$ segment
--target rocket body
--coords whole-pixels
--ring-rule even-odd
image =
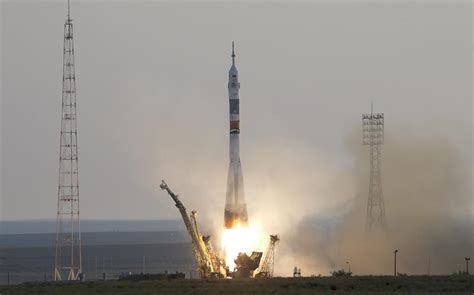
[[[229,103],[230,138],[229,145],[229,157],[230,161],[229,165],[225,207],[224,216],[224,224],[227,229],[241,225],[246,226],[248,222],[247,208],[245,200],[243,177],[240,158],[240,143],[239,139],[240,133],[240,105],[239,94],[240,84],[238,80],[238,71],[235,65],[234,45],[232,43],[232,65],[229,71],[229,81],[228,85]]]

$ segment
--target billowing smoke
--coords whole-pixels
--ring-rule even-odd
[[[369,169],[368,148],[361,145],[360,135],[358,129],[347,140],[347,153],[353,156],[349,163],[328,156],[304,145],[293,142],[277,140],[263,144],[256,144],[250,157],[245,158],[244,166],[247,196],[251,201],[249,217],[261,223],[265,231],[281,234],[281,241],[276,251],[275,274],[284,276],[291,275],[294,266],[301,268],[303,275],[328,275],[331,270],[351,267],[352,271],[358,274],[388,274],[393,272],[393,250],[399,249],[398,272],[413,274],[447,274],[463,269],[465,256],[473,256],[473,203],[471,185],[471,159],[446,138],[439,136],[407,135],[405,130],[393,130],[387,135],[382,155],[383,182],[388,228],[386,233],[376,231],[369,235],[365,234],[365,215],[367,200]]]
[[[406,129],[391,127],[386,132],[382,155],[382,175],[388,227],[387,233],[364,234],[369,175],[369,158],[368,147],[361,144],[361,132],[358,127],[348,136],[343,147],[333,152],[317,149],[318,144],[280,138],[255,140],[243,146],[241,155],[250,223],[261,226],[264,243],[268,234],[279,234],[281,238],[276,250],[275,275],[291,276],[294,266],[301,268],[303,275],[327,275],[333,270],[347,268],[349,263],[355,274],[392,274],[393,250],[399,249],[398,272],[412,274],[447,274],[464,269],[464,256],[473,256],[473,209],[471,147],[453,140],[449,135],[410,132]],[[223,215],[227,165],[226,149],[215,148],[227,144],[225,138],[220,141],[202,141],[193,138],[197,145],[176,144],[177,140],[160,143],[160,147],[149,146],[161,152],[156,162],[159,169],[149,182],[165,176],[172,188],[182,196],[187,208],[199,210],[199,223],[203,233],[213,235],[213,242],[219,247],[223,225]],[[166,195],[157,193],[162,206],[167,206],[171,217],[178,213]],[[216,135],[210,138],[221,138],[217,129]],[[184,156],[170,158],[170,154]]]

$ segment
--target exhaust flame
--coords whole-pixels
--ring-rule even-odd
[[[222,246],[224,253],[226,266],[228,266],[230,271],[233,271],[236,266],[234,260],[238,255],[240,253],[246,253],[250,255],[252,251],[259,251],[259,244],[261,235],[259,230],[255,227],[249,227],[237,226],[230,229],[224,229],[222,241]]]

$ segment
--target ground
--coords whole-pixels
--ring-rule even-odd
[[[31,283],[13,286],[0,286],[0,295],[26,294],[30,295],[39,294],[85,294],[89,295],[98,294],[120,295],[125,294],[143,294],[147,295],[158,294],[351,294],[355,295],[362,294],[412,294],[416,295],[431,294],[451,294],[474,295],[474,276],[452,275],[454,276],[403,276],[399,277],[377,276],[331,277],[289,278],[226,280],[173,279],[141,281],[136,282],[128,281],[90,282],[70,284],[38,283]]]

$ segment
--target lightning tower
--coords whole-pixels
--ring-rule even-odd
[[[70,4],[68,0],[68,7],[67,18],[64,25],[63,73],[62,86],[62,103],[59,164],[59,175],[56,228],[54,271],[53,277],[55,281],[66,279],[69,280],[77,280],[82,272],[82,261],[80,228],[79,205],[78,157],[77,132],[76,95],[73,30],[72,20],[70,17]]]
[[[366,230],[367,232],[371,231],[373,227],[378,227],[385,231],[386,225],[386,221],[383,195],[381,166],[381,147],[384,141],[384,113],[373,113],[373,105],[371,105],[371,113],[365,114],[362,115],[363,138],[363,145],[368,145],[370,150],[370,171],[369,190],[366,217]]]

